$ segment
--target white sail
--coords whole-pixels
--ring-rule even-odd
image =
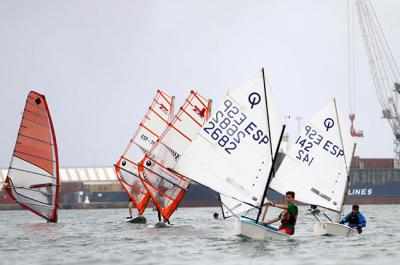
[[[224,195],[220,195],[221,206],[223,215],[224,218],[228,218],[233,216],[237,216],[238,217],[241,215],[245,214],[254,208],[254,207],[248,204],[242,202],[230,197]],[[282,144],[281,142],[280,151],[276,156],[276,160],[274,166],[274,172],[277,172],[282,162],[285,155],[285,150],[286,149],[282,148]],[[264,211],[266,214],[266,209],[264,206],[261,216],[265,216]],[[267,196],[264,200],[266,203],[268,200]]]
[[[251,205],[260,206],[272,163],[272,156],[276,149],[282,129],[281,116],[277,110],[269,88],[264,82],[263,71],[260,71],[255,77],[247,81],[244,85],[228,93],[221,105],[198,134],[188,149],[182,156],[174,167],[175,171],[220,193]],[[270,141],[270,134],[273,141]],[[266,105],[267,98],[268,110]]]
[[[220,197],[222,210],[223,216],[224,218],[228,218],[236,215],[237,216],[241,215],[245,213],[254,208],[254,207],[248,204],[242,202],[230,197],[221,194]]]
[[[349,127],[346,121],[337,109],[335,100],[333,100],[305,124],[299,136],[295,140],[277,172],[271,182],[270,187],[275,190],[283,194],[289,190],[294,191],[296,195],[296,200],[304,203],[316,205],[339,212],[343,204],[344,196],[348,179],[348,172],[353,154],[354,144],[350,132]]]

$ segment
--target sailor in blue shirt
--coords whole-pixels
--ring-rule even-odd
[[[359,212],[359,206],[357,205],[353,205],[352,208],[352,212],[346,215],[340,222],[342,224],[348,224],[348,226],[357,230],[359,234],[362,233],[362,227],[365,227],[366,225],[366,220],[364,216]]]

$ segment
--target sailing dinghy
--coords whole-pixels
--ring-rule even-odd
[[[334,99],[307,122],[302,129],[301,133],[291,146],[280,167],[274,178],[272,179],[270,187],[276,191],[283,194],[288,190],[294,191],[296,195],[296,200],[307,204],[319,206],[337,213],[337,223],[331,220],[327,221],[320,220],[314,215],[319,221],[315,223],[314,230],[314,235],[332,235],[345,236],[357,234],[357,232],[345,225],[339,224],[348,184],[349,169],[354,152],[355,146],[346,121],[338,110],[335,99]]]
[[[165,92],[158,90],[147,112],[126,149],[116,164],[115,169],[117,177],[122,186],[129,196],[134,205],[138,211],[138,217],[128,220],[133,223],[146,223],[147,221],[143,215],[149,200],[150,196],[141,179],[139,176],[139,171],[144,169],[139,164],[142,159],[144,154],[148,153],[159,138],[168,126],[173,117],[174,97],[169,96]]]
[[[211,108],[211,100],[202,96],[197,91],[191,91],[189,95],[171,123],[169,123],[167,128],[150,150],[145,156],[142,161],[143,171],[140,176],[144,184],[159,212],[159,222],[156,227],[165,227],[165,222],[169,224],[169,219],[176,209],[182,200],[189,185],[189,180],[174,171],[174,166],[181,156],[191,143],[193,138],[202,127],[208,119]],[[161,223],[161,215],[165,221]]]
[[[48,106],[44,95],[31,91],[27,98],[14,150],[5,183],[8,195],[22,207],[45,219],[49,222],[58,222],[58,216],[57,212],[60,186],[59,179],[59,166],[57,145],[56,138],[52,121]]]
[[[222,204],[228,199],[230,203],[222,205],[237,218],[234,229],[234,235],[239,235],[257,239],[268,239],[275,238],[284,239],[291,236],[277,231],[271,226],[266,226],[259,222],[261,211],[269,181],[273,174],[273,167],[275,160],[275,155],[279,149],[285,127],[282,125],[281,116],[277,109],[270,89],[266,83],[263,68],[257,75],[238,88],[228,92],[222,104],[198,134],[187,150],[178,161],[175,167],[175,171],[220,193],[222,198]],[[247,209],[242,205],[247,205],[251,208],[259,208],[259,213],[256,220],[238,216],[236,210],[231,206],[236,203],[239,209]]]

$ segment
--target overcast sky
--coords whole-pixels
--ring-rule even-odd
[[[220,0],[171,0],[165,1],[145,0],[141,1],[117,0],[72,0],[66,1],[0,0],[0,167],[8,167],[28,90],[36,90],[46,95],[56,129],[61,166],[111,166],[118,159],[143,116],[158,87],[175,96],[179,106],[192,88],[214,100],[214,109],[219,105],[227,90],[238,86],[264,67],[281,113],[292,117],[287,122],[292,140],[297,132],[297,116],[308,118],[326,104],[332,97],[336,97],[341,110],[347,115],[349,110],[348,96],[347,41],[347,0]],[[358,141],[357,154],[363,157],[393,157],[393,139],[391,130],[387,122],[383,120],[368,66],[367,59],[357,23],[356,28],[356,126],[364,131],[366,137]],[[400,64],[400,0],[372,0],[396,59]]]

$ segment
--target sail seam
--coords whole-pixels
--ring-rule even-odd
[[[31,171],[18,168],[11,167],[8,169],[13,170],[15,170],[24,172],[33,174],[42,176],[54,179],[56,179],[55,177],[50,175],[46,175],[41,173]]]
[[[17,153],[33,157],[41,159],[48,161],[53,162],[53,163],[57,161],[50,159],[39,156],[34,155],[23,152],[16,150],[15,149],[14,153]],[[32,164],[34,163],[29,162]]]
[[[25,115],[23,115],[23,120],[27,120],[28,121],[36,124],[40,126],[44,127],[48,129],[50,129],[50,127],[46,125],[30,119],[28,117],[27,119]]]
[[[38,139],[39,138],[32,137],[24,134],[18,133],[18,135],[23,137],[31,139],[42,143],[47,144],[51,146],[53,146],[53,143],[52,143]]]

